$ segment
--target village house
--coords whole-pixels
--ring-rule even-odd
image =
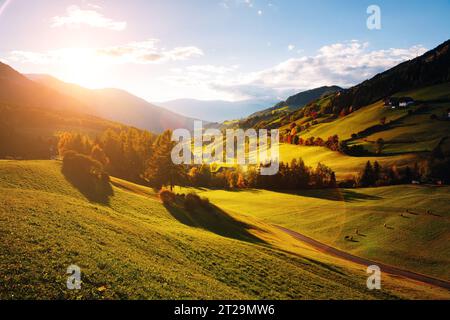
[[[410,106],[414,104],[415,102],[415,100],[413,98],[409,97],[389,97],[384,100],[384,106],[390,108],[394,109],[399,108],[405,108]]]

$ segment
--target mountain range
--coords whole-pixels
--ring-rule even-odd
[[[208,101],[204,100],[186,99],[179,99],[165,102],[157,103],[156,104],[179,114],[189,117],[201,119],[212,122],[221,122],[229,120],[239,119],[245,117],[270,105],[273,105],[276,101],[268,99],[260,99],[237,101],[235,102],[219,100]]]
[[[125,91],[117,89],[87,89],[77,85],[66,83],[48,75],[22,75],[6,64],[0,63],[0,103],[11,105],[54,109],[87,114],[154,132],[160,132],[166,129],[185,128],[191,129],[195,118],[215,122],[222,122],[226,120],[242,119],[235,123],[244,127],[255,126],[276,125],[278,120],[281,125],[300,117],[296,114],[304,107],[313,108],[323,108],[325,114],[339,114],[343,109],[352,107],[352,111],[399,92],[450,81],[450,39],[434,49],[417,58],[403,63],[353,87],[346,89],[335,86],[326,86],[298,93],[266,109],[262,108],[274,102],[266,100],[251,100],[234,102],[220,101],[204,101],[189,99],[176,100],[163,103],[159,106],[148,102]]]
[[[89,89],[73,84],[66,83],[48,75],[43,75],[31,74],[26,77],[61,94],[76,100],[89,107],[91,112],[95,115],[106,119],[123,123],[128,125],[158,133],[168,129],[185,128],[192,129],[194,119],[183,116],[152,104],[123,90],[117,89]]]
[[[191,99],[181,99],[161,103],[157,105],[119,89],[88,89],[78,85],[67,83],[49,75],[41,74],[33,74],[23,75],[6,64],[0,63],[0,103],[11,105],[45,108],[87,114],[158,133],[168,129],[185,128],[192,129],[194,119],[220,123],[229,120],[245,118],[250,115],[262,113],[280,108],[288,103],[291,109],[299,108],[308,102],[317,98],[326,93],[332,92],[342,89],[338,87],[322,87],[297,94],[282,102],[265,99],[246,100],[234,102],[215,100],[217,101],[207,101]],[[267,109],[263,108],[274,103],[273,107]]]
[[[279,102],[270,108],[259,111],[250,115],[250,117],[257,116],[261,116],[267,113],[271,113],[274,111],[282,109],[287,109],[291,111],[297,110],[303,107],[307,104],[324,96],[343,90],[340,86],[323,86],[317,88],[301,92],[289,97],[284,101]]]
[[[0,103],[16,106],[25,107],[46,108],[50,109],[86,113],[93,113],[93,109],[74,98],[67,96],[44,85],[31,80],[26,77],[7,65],[0,62]]]

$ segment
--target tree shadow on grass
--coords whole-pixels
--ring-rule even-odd
[[[263,192],[260,189],[248,188],[241,189],[237,188],[233,189],[229,189],[225,191],[236,193],[242,192],[251,193],[257,194]]]
[[[95,176],[77,173],[66,170],[61,170],[66,180],[80,192],[88,201],[105,205],[110,205],[110,197],[114,195],[113,189],[109,180],[101,179]]]
[[[305,197],[314,198],[333,201],[346,202],[355,202],[369,200],[381,200],[383,197],[369,195],[351,190],[345,189],[340,189],[336,188],[334,189],[315,189],[307,190],[285,191],[278,191],[281,192],[301,196]]]
[[[237,220],[221,209],[211,204],[204,207],[199,207],[192,210],[186,210],[183,206],[178,203],[166,204],[164,205],[170,214],[177,220],[183,224],[191,227],[203,229],[224,237],[225,237],[248,242],[262,244],[266,242],[255,236],[248,231],[252,228],[255,229],[255,227]]]

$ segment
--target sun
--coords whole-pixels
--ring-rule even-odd
[[[57,73],[60,78],[67,82],[73,83],[90,88],[96,88],[105,80],[104,77],[106,65],[102,59],[96,55],[95,51],[91,49],[77,48],[60,49],[55,56],[57,56],[57,62],[58,68]]]

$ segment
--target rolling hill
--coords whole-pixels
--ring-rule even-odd
[[[162,205],[151,189],[121,180],[112,178],[113,188],[106,201],[101,203],[88,201],[81,191],[74,187],[61,172],[61,163],[54,161],[3,161],[0,165],[0,232],[2,239],[0,243],[0,298],[5,299],[288,299],[337,298],[350,299],[448,298],[448,291],[387,275],[383,276],[383,291],[366,289],[366,275],[365,268],[323,254],[282,233],[277,229],[252,217],[237,215],[231,216],[217,208],[214,212],[204,212],[204,219],[200,220],[182,210],[173,210]],[[66,290],[67,266],[77,264],[82,271],[82,289],[77,291]],[[205,219],[214,223],[205,224]]]
[[[379,138],[383,139],[384,143],[380,156],[387,156],[413,153],[418,154],[432,151],[442,140],[450,135],[450,126],[447,119],[447,111],[450,107],[450,100],[444,101],[450,94],[450,82],[399,93],[399,95],[407,95],[421,101],[415,106],[407,108],[397,109],[386,108],[383,102],[379,101],[333,121],[324,121],[312,126],[300,133],[301,138],[318,137],[325,139],[336,134],[343,140],[349,140],[350,145],[361,144],[367,150],[375,155],[375,145]],[[368,130],[368,128],[376,128],[380,123],[381,119],[385,119],[386,124],[376,130]],[[283,129],[288,129],[286,125]],[[357,137],[353,137],[356,133]]]
[[[212,202],[231,213],[237,212],[291,229],[332,246],[357,255],[446,280],[450,280],[450,273],[447,267],[450,262],[450,240],[448,231],[450,227],[450,216],[446,207],[450,199],[450,187],[409,186],[404,185],[377,188],[359,189],[310,190],[286,192],[278,192],[262,190],[250,190],[238,192],[232,192],[220,190],[196,190],[200,194],[209,198]],[[347,241],[344,236],[354,236],[354,241]],[[273,203],[277,203],[276,214],[273,210]],[[433,214],[426,214],[429,210]]]
[[[194,119],[183,116],[152,104],[123,90],[115,89],[87,89],[80,86],[63,82],[53,77],[46,75],[27,75],[27,77],[56,91],[80,101],[92,109],[92,114],[112,121],[116,121],[124,124],[157,133],[159,133],[167,129],[183,128],[192,129]]]

